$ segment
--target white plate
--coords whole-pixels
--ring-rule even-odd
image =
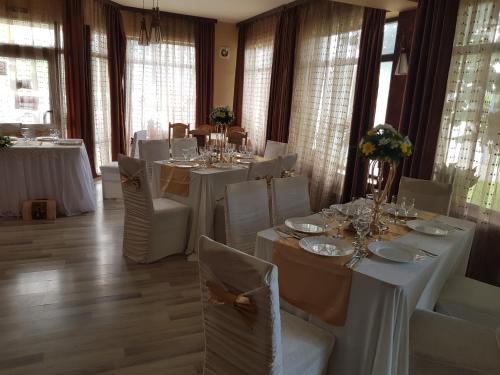
[[[406,223],[407,226],[413,230],[422,233],[437,236],[446,236],[449,232],[448,230],[438,224],[429,221],[419,220],[413,220]]]
[[[418,255],[420,255],[418,249],[412,247],[404,244],[387,241],[375,241],[368,244],[368,249],[374,254],[378,256],[395,262],[406,263],[414,262],[417,258]]]
[[[305,237],[299,241],[299,246],[306,251],[315,254],[323,256],[333,257],[338,256],[346,256],[354,253],[354,249],[352,245],[344,241],[330,237],[324,236],[317,236],[313,237]]]
[[[187,161],[172,161],[168,164],[181,168],[194,168],[199,167],[199,163]]]
[[[239,167],[233,164],[227,163],[215,163],[214,162],[213,167],[221,169],[235,169]]]
[[[253,162],[253,159],[237,159],[237,162],[241,164],[245,164],[247,165]]]
[[[324,227],[316,220],[309,218],[299,217],[301,218],[290,218],[285,221],[285,226],[295,231],[303,233],[312,234],[319,234],[324,233]]]
[[[236,154],[236,157],[240,159],[253,160],[256,158],[252,155]]]

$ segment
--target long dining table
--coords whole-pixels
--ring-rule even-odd
[[[152,177],[152,192],[153,198],[165,197],[185,204],[191,207],[191,216],[188,242],[186,253],[191,255],[190,260],[196,260],[198,241],[201,235],[207,236],[223,242],[223,239],[217,237],[215,232],[220,232],[224,233],[224,221],[216,219],[216,216],[221,219],[224,215],[216,215],[217,207],[223,214],[223,206],[222,201],[224,197],[225,189],[226,185],[245,181],[248,173],[248,168],[242,165],[236,165],[227,169],[212,168],[194,169],[190,172],[189,191],[188,196],[183,196],[176,194],[162,191],[160,178],[162,167],[169,161],[158,161],[153,164]]]
[[[413,263],[397,263],[374,256],[363,259],[353,270],[346,319],[343,325],[332,325],[282,300],[282,308],[333,333],[336,338],[335,348],[329,363],[328,374],[385,375],[404,375],[409,373],[409,326],[412,313],[416,309],[433,309],[443,285],[452,274],[464,274],[470,252],[475,229],[475,223],[444,216],[437,216],[434,220],[455,227],[448,235],[440,237],[427,235],[412,231],[393,240],[431,252],[437,256],[423,256]],[[274,228],[258,232],[254,255],[272,263],[275,242],[280,240],[280,235]],[[333,288],[331,284],[324,288]]]

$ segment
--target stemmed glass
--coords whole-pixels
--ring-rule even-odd
[[[341,230],[344,224],[349,220],[348,216],[343,214],[340,210],[336,210],[334,213],[333,218],[333,222],[336,225],[337,233],[332,237],[337,238],[344,238],[344,237],[341,232]]]
[[[365,252],[366,244],[366,237],[369,233],[371,228],[371,217],[365,215],[361,215],[353,220],[353,225],[355,229],[359,239],[358,246],[358,251]]]
[[[328,229],[333,218],[335,214],[335,211],[329,208],[323,208],[321,212],[323,218],[324,224],[325,233],[328,232]]]
[[[21,130],[21,134],[25,143],[28,141],[28,137],[30,134],[30,129],[26,127],[22,127]]]

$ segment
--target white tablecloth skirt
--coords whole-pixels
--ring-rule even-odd
[[[473,223],[441,216],[440,221],[468,228],[464,231],[455,231],[444,237],[435,237],[412,232],[397,239],[398,241],[416,246],[441,255],[437,258],[428,257],[415,263],[399,264],[374,256],[359,263],[353,274],[346,324],[342,327],[330,325],[282,301],[282,308],[309,321],[333,333],[336,337],[334,352],[329,365],[328,375],[344,374],[371,375],[407,375],[409,370],[409,323],[411,315],[416,307],[423,309],[432,309],[447,278],[453,273],[464,274],[472,243],[475,227]],[[280,236],[272,229],[258,233],[255,255],[263,260],[272,261],[273,243]]]
[[[95,189],[87,153],[84,146],[59,146],[44,142],[43,146],[33,146],[25,147],[15,146],[8,149],[0,150],[0,216],[21,216],[22,201],[38,199],[55,199],[58,213],[64,215],[74,215],[95,210],[96,206]]]
[[[198,241],[202,234],[211,238],[215,238],[215,212],[217,204],[223,204],[225,189],[226,185],[245,181],[248,170],[244,167],[233,169],[202,169],[192,171],[190,176],[189,197],[184,197],[173,194],[161,192],[160,182],[161,162],[155,162],[153,165],[152,182],[152,194],[154,198],[165,197],[185,204],[191,207],[191,220],[190,224],[188,245],[186,250],[186,254],[197,253]]]

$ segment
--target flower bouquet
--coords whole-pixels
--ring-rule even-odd
[[[386,201],[389,192],[394,181],[397,165],[406,157],[410,156],[413,151],[413,145],[407,136],[403,136],[390,125],[384,124],[375,127],[367,132],[365,136],[361,139],[359,146],[359,152],[362,158],[370,159],[370,177],[376,181],[370,185],[372,188],[374,207],[373,227],[380,230],[380,205]],[[384,170],[388,170],[387,178],[384,185]]]
[[[11,147],[13,144],[11,138],[8,136],[0,136],[0,149]]]

